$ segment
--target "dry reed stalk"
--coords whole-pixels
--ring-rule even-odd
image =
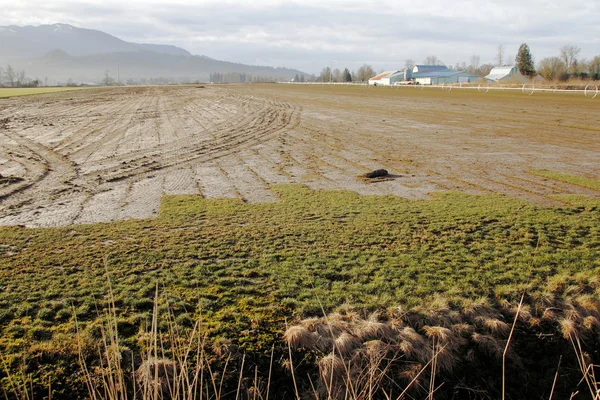
[[[275,347],[273,343],[272,348],[270,360],[268,377],[267,386],[267,390],[265,398],[265,400],[268,400],[269,398],[270,387],[271,383],[272,369],[273,365],[274,351]]]
[[[431,371],[429,388],[428,395],[428,400],[433,400],[433,396],[435,385],[435,381],[437,362],[437,358],[438,352],[436,351],[437,349],[437,339],[434,335],[432,338],[433,358],[431,365]]]
[[[288,343],[288,346],[289,364],[293,382],[294,388],[294,392],[297,400],[300,400],[300,397],[297,385],[292,358],[292,350],[290,345]],[[287,320],[286,322],[286,329],[287,327]]]
[[[506,399],[505,398],[505,383],[506,361],[506,357],[515,327],[518,320],[518,318],[525,296],[525,292],[521,298],[510,332],[505,348],[502,355],[502,400]]]
[[[579,367],[583,375],[582,381],[583,380],[586,382],[587,386],[590,391],[591,397],[594,400],[598,400],[600,397],[600,391],[599,384],[595,376],[594,365],[590,363],[586,358],[586,353],[582,350],[581,342],[576,332],[574,335],[569,338],[574,348]]]
[[[246,355],[245,352],[242,358],[242,362],[241,366],[238,380],[238,384],[236,392],[235,400],[238,400],[240,392],[242,380],[243,380],[243,369],[245,361],[245,357]]]
[[[432,358],[428,361],[428,363],[423,366],[422,367],[415,375],[404,389],[397,398],[397,400],[401,400],[405,397],[404,396],[416,381],[423,373],[433,361],[436,355],[435,353]]]
[[[336,392],[336,388],[339,388],[340,381],[343,381],[345,375],[349,373],[349,369],[347,369],[343,360],[338,356],[333,353],[331,353],[320,359],[317,363],[319,370],[321,381],[325,383],[327,392],[329,396]]]
[[[559,374],[560,366],[562,359],[562,354],[559,359],[557,368],[554,379],[551,391],[549,398],[549,400],[552,400],[553,394],[555,389]]]

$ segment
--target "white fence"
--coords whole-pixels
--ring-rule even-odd
[[[599,86],[594,84],[589,84],[583,89],[561,89],[537,87],[532,84],[525,84],[519,87],[512,87],[500,86],[492,84],[481,84],[477,85],[457,83],[458,84],[426,85],[399,85],[387,86],[381,85],[375,86],[371,85],[371,87],[378,88],[396,89],[403,88],[410,88],[419,90],[432,89],[441,89],[442,91],[463,90],[475,90],[481,93],[487,93],[490,91],[519,91],[525,95],[532,95],[537,92],[581,94],[585,97],[595,99],[600,93]],[[304,85],[326,85],[349,86],[368,86],[367,82],[279,82],[283,84]]]

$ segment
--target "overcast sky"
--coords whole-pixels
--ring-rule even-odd
[[[564,0],[484,0],[376,1],[283,1],[265,0],[246,1],[212,0],[204,1],[106,0],[90,1],[72,0],[60,1],[0,0],[0,25],[32,25],[60,23],[104,31],[127,41],[177,45],[193,53],[233,62],[295,68],[311,73],[317,73],[325,66],[357,68],[364,63],[371,64],[375,70],[402,68],[408,58],[420,63],[429,55],[435,55],[447,65],[470,61],[472,55],[480,55],[481,63],[494,62],[498,45],[505,44],[505,57],[514,57],[521,43],[527,42],[536,61],[545,57],[558,55],[559,48],[567,43],[581,47],[580,58],[591,58],[600,54],[600,0],[590,0],[574,3]]]

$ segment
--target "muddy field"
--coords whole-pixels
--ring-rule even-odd
[[[56,226],[156,216],[162,194],[198,194],[208,198],[236,197],[252,203],[279,200],[269,185],[281,183],[303,183],[314,189],[348,189],[361,194],[391,194],[410,199],[427,199],[432,193],[451,190],[472,193],[501,193],[543,205],[561,205],[552,195],[569,194],[600,195],[589,189],[532,175],[529,171],[542,169],[600,179],[600,101],[569,94],[482,93],[461,91],[443,92],[439,89],[342,87],[273,85],[114,88],[0,99],[0,225]],[[360,174],[383,167],[391,173],[389,179],[371,183],[359,178]]]

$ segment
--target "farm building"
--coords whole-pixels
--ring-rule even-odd
[[[457,83],[472,83],[481,78],[477,75],[463,71],[459,71],[448,69],[439,69],[426,72],[413,73],[412,78],[416,83],[424,85],[450,84]]]
[[[495,82],[513,80],[521,81],[525,80],[523,76],[519,73],[518,67],[514,66],[499,66],[493,68],[490,73],[485,77],[487,80]]]
[[[377,85],[385,86],[401,84],[404,82],[411,81],[416,83],[425,85],[475,82],[481,77],[464,71],[452,70],[443,65],[416,65],[411,69],[407,69],[391,71],[386,71],[368,80],[369,85],[379,86]]]
[[[387,86],[393,85],[397,82],[400,82],[410,80],[411,75],[411,71],[406,69],[402,70],[387,71],[382,73],[368,80],[369,85],[378,86],[376,85]]]

